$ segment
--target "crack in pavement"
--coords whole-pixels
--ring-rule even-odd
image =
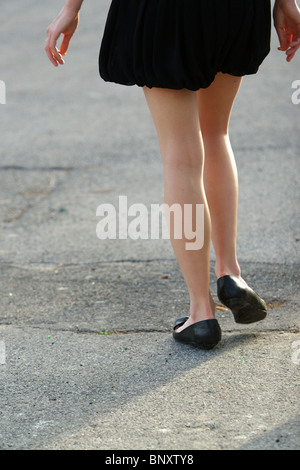
[[[41,326],[27,324],[21,325],[16,324],[7,322],[9,323],[0,323],[0,326],[7,326],[16,328],[21,329],[46,330],[50,332],[56,333],[55,332],[93,335],[104,336],[112,336],[132,334],[159,333],[165,333],[169,334],[173,332],[173,328],[162,328],[164,329],[152,328],[119,329],[103,330],[96,330],[85,328],[80,328],[76,327],[72,328],[61,328],[48,327],[45,325],[39,325]],[[244,329],[228,329],[222,328],[222,333],[228,333],[241,334],[246,332],[249,334],[253,334],[254,336],[261,333],[263,334],[274,333],[283,333],[298,334],[300,333],[300,329],[295,328],[287,330],[283,330],[282,328],[270,328],[261,330],[257,330],[250,332]]]
[[[28,167],[16,165],[2,165],[4,166],[0,166],[0,171],[8,171],[12,170],[21,171],[62,171],[67,172],[72,171],[76,168],[72,167],[63,167],[59,166],[47,167],[38,167],[40,166],[32,167]]]

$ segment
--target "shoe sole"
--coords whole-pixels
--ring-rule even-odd
[[[267,310],[263,308],[259,308],[259,305],[254,305],[250,303],[245,300],[238,298],[227,299],[226,305],[232,312],[234,316],[235,322],[239,324],[249,324],[264,320],[267,315]]]
[[[195,348],[203,350],[210,350],[216,347],[219,342],[220,341],[218,341],[214,343],[201,343],[190,341],[187,340],[187,341],[182,340],[177,337],[176,336],[176,332],[173,336],[176,341],[181,343],[184,344],[189,345]]]

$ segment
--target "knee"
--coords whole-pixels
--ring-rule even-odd
[[[211,150],[217,155],[224,150],[228,150],[230,147],[230,140],[228,130],[226,127],[211,127],[202,129],[202,135],[205,151],[206,152]]]
[[[162,155],[163,165],[174,170],[187,171],[191,170],[197,173],[202,171],[203,163],[203,155],[202,146],[189,145],[183,142],[181,142],[176,144],[172,143],[163,149],[162,150]]]
[[[213,119],[203,119],[203,117],[200,121],[201,128],[201,132],[203,139],[217,139],[221,138],[228,137],[229,128],[229,124],[228,119],[222,118],[222,116],[218,116]]]

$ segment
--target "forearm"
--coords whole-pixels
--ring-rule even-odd
[[[80,9],[84,0],[65,0],[65,7],[76,13],[79,12]]]
[[[297,6],[297,0],[275,0],[275,4],[279,6],[281,6],[292,5]]]

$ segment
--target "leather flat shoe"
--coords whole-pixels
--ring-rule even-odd
[[[174,339],[179,342],[191,345],[200,349],[209,350],[215,347],[220,341],[222,336],[221,329],[217,320],[215,319],[204,320],[193,324],[179,332],[175,331],[186,322],[189,317],[184,317],[178,319],[175,323],[174,327],[173,336]]]
[[[234,276],[227,275],[220,277],[217,281],[217,294],[220,301],[232,311],[236,323],[244,324],[248,324],[263,320],[267,314],[267,307],[265,302],[245,283],[245,284],[238,278]]]

